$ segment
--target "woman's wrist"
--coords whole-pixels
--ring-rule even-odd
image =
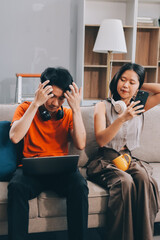
[[[126,121],[123,114],[119,115],[117,119],[120,123],[121,124],[122,124]]]

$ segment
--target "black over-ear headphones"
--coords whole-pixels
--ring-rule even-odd
[[[40,106],[39,109],[40,115],[43,121],[47,121],[51,119],[51,115],[48,111],[44,106]],[[64,115],[63,107],[62,105],[60,110],[58,110],[58,112],[56,114],[56,120],[58,120],[62,119]]]

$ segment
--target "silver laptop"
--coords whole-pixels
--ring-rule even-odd
[[[27,175],[45,175],[62,174],[66,174],[74,172],[77,168],[79,157],[79,155],[66,155],[64,156],[56,156],[46,157],[26,158],[22,158],[23,170],[24,174]]]

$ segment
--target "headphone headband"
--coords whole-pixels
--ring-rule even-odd
[[[124,101],[120,100],[116,101],[112,98],[107,99],[110,101],[108,102],[112,102],[111,103],[114,107],[115,111],[119,114],[124,113],[122,112],[126,109],[126,105]]]
[[[43,106],[40,106],[39,109],[40,115],[43,121],[47,121],[51,119],[51,115],[49,111]],[[56,114],[56,120],[58,120],[62,119],[64,115],[63,106],[60,107],[62,108],[58,110]]]

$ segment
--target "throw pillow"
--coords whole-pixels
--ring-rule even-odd
[[[17,165],[17,145],[11,142],[9,135],[10,126],[11,122],[7,121],[0,121],[0,181],[8,181],[10,178],[12,174],[16,169]]]

